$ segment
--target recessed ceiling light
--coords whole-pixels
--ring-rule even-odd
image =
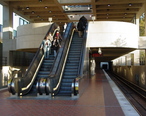
[[[33,12],[32,10],[32,14],[35,14],[34,10]]]
[[[49,7],[46,6],[43,8],[47,9]]]
[[[27,10],[31,8],[27,7],[26,7]]]
[[[39,14],[38,16],[37,14],[37,18],[40,18]]]
[[[131,2],[130,4],[129,2],[129,6],[132,6]]]

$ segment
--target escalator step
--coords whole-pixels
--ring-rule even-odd
[[[66,66],[71,66],[69,67],[74,66],[78,66],[78,63],[73,63],[67,62]]]
[[[37,78],[47,78],[49,76],[47,75],[37,75]]]
[[[63,75],[68,76],[69,75],[70,76],[71,75],[76,76],[78,71],[70,72],[65,71],[63,74]]]
[[[78,71],[78,68],[71,68],[73,67],[67,68],[65,66],[65,70],[64,71],[70,72],[74,72]]]
[[[63,75],[63,79],[73,79],[77,77],[75,74],[75,76],[71,75]]]
[[[72,90],[71,85],[70,87],[68,86],[66,87],[62,87],[61,86],[60,91],[67,91],[68,92]]]
[[[62,83],[72,83],[73,81],[73,79],[62,79]]]
[[[65,68],[65,70],[63,71],[71,73],[72,72],[77,72],[79,70],[77,69],[71,69]]]
[[[65,70],[66,68],[69,69],[78,69],[78,66],[76,65],[74,66],[70,65],[72,66],[67,65],[66,67],[65,65]]]
[[[64,87],[69,87],[70,88],[71,87],[71,83],[61,83],[61,86]]]
[[[50,72],[48,71],[39,71],[38,74],[43,75],[49,75]]]

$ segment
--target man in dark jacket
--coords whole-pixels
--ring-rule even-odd
[[[87,24],[87,19],[83,16],[82,16],[79,21],[77,26],[79,35],[79,37],[82,37]]]
[[[82,37],[83,36],[84,26],[83,22],[80,20],[78,23],[77,27],[78,31],[79,37]]]

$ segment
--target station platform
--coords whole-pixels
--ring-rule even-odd
[[[122,93],[115,84],[106,73],[104,70],[96,70],[96,74],[92,76],[89,80],[89,84],[87,88],[83,93],[78,99],[71,100],[67,99],[61,99],[63,100],[57,99],[52,100],[46,99],[10,99],[10,93],[6,90],[1,90],[0,93],[0,115],[3,116],[140,116],[127,100]]]

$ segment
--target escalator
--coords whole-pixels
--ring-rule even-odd
[[[35,88],[37,82],[40,77],[41,79],[41,76],[46,76],[49,72],[49,70],[51,66],[50,67],[46,67],[46,64],[48,64],[53,61],[53,59],[45,60],[44,59],[44,53],[43,49],[38,48],[38,49],[34,57],[25,74],[24,77],[20,77],[14,78],[16,77],[11,77],[8,83],[8,88],[9,92],[13,95],[17,94],[19,96],[28,95],[33,96],[37,94],[37,93],[36,86]],[[58,29],[58,25],[55,23],[53,23],[50,27],[44,38],[51,32],[53,36],[54,36],[56,32]]]
[[[49,56],[49,59],[45,59],[43,60],[41,65],[37,73],[35,81],[29,93],[27,93],[27,96],[37,96],[38,91],[36,87],[38,81],[39,81],[43,78],[47,78],[50,73],[52,66],[53,68],[54,59],[55,59],[53,50],[51,50],[51,52]]]
[[[49,78],[49,75],[52,70],[53,67],[57,68],[55,64],[57,61],[55,60],[60,58],[54,58],[54,53],[52,49],[51,51],[51,55],[50,53],[49,58],[48,60],[44,59],[44,54],[42,49],[38,49],[38,50],[31,63],[29,67],[28,68],[27,72],[25,73],[24,77],[14,78],[13,77],[9,80],[8,87],[9,92],[13,95],[17,94],[19,96],[36,96],[38,92],[41,96],[42,93],[45,93],[44,91],[42,92],[41,86],[42,88],[42,83],[39,82],[42,82],[48,78]],[[73,24],[71,23],[69,23],[63,36],[64,39],[62,43],[64,44],[62,48],[66,46],[69,43],[65,42],[68,41],[69,35],[70,37],[70,32],[73,26]],[[49,30],[46,35],[50,32],[54,35],[58,29],[58,25],[54,23],[55,24],[52,24]],[[58,66],[59,62],[57,64]],[[49,92],[45,92],[47,93]]]
[[[57,96],[71,96],[72,92],[72,83],[74,79],[78,76],[78,72],[80,67],[81,55],[82,48],[83,42],[83,38],[78,37],[78,33],[76,32],[75,32],[72,40],[69,52],[65,66],[62,78],[62,80],[59,92],[58,92]]]
[[[87,67],[88,66],[87,63],[89,61],[85,61],[85,55],[89,53],[86,50],[86,38],[87,34],[85,31],[83,38],[78,37],[78,32],[75,31],[75,29],[73,29],[70,36],[68,45],[63,51],[59,61],[57,62],[60,62],[58,67],[56,70],[55,67],[51,73],[51,74],[55,76],[53,76],[47,79],[46,84],[47,85],[46,88],[51,95],[51,96],[58,97],[56,96],[62,97],[67,96],[65,97],[77,96],[78,94],[78,86],[77,81],[84,77],[84,72],[88,72],[86,71],[88,70]],[[86,64],[83,63],[86,62]],[[85,68],[85,71],[84,70]]]

